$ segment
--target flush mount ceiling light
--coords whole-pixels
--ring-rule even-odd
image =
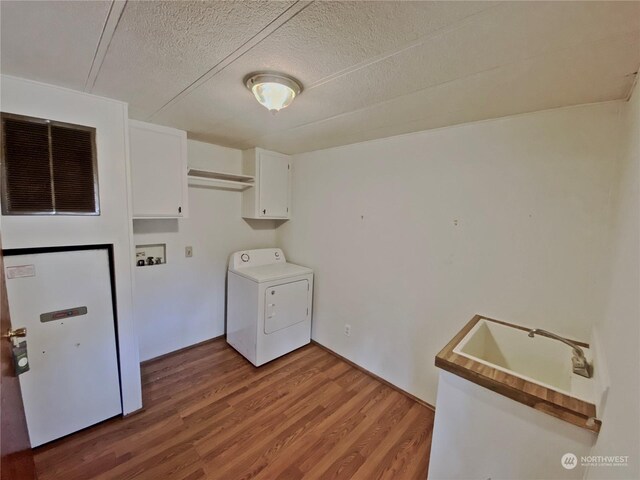
[[[301,93],[302,89],[301,84],[294,78],[278,73],[253,73],[247,76],[244,81],[245,85],[254,95],[257,100],[266,108],[273,113],[275,113],[291,104],[294,98]]]

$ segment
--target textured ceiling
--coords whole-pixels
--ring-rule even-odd
[[[241,148],[259,146],[287,153],[294,153],[438,127],[556,107],[625,98],[630,90],[640,63],[640,2],[265,2],[115,1],[73,2],[1,2],[1,72],[39,80],[127,101],[131,117],[188,130],[190,138]],[[287,109],[273,116],[257,103],[241,82],[247,73],[259,70],[276,70],[296,76],[304,86],[303,94]]]

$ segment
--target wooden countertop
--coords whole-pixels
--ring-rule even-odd
[[[601,421],[596,418],[596,408],[594,404],[585,401],[547,388],[457,354],[453,352],[454,348],[474,326],[481,319],[528,331],[528,328],[492,319],[476,314],[435,357],[435,365],[440,368],[502,395],[563,420],[596,433],[600,431]],[[580,345],[588,348],[588,344],[576,342]]]

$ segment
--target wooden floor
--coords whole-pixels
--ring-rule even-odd
[[[309,345],[257,369],[220,339],[143,365],[143,398],[145,410],[126,418],[113,419],[37,449],[35,458],[39,479],[150,479],[157,480],[236,479],[359,478],[426,479],[434,413],[430,410],[315,345]]]

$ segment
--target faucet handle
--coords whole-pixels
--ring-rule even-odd
[[[575,354],[572,358],[572,365],[573,373],[587,378],[591,378],[592,372],[591,366],[584,357],[579,357]]]

